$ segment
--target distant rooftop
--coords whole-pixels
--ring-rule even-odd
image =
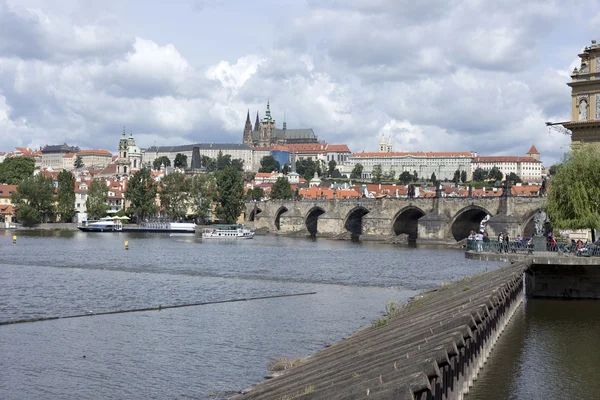
[[[196,144],[191,144],[175,146],[153,146],[146,149],[145,150],[146,153],[158,152],[160,153],[173,152],[171,153],[182,152],[187,152],[192,151],[194,147],[198,147],[201,150],[251,150],[252,148],[246,144],[234,143],[198,143]]]

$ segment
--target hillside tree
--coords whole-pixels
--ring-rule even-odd
[[[294,196],[294,192],[291,188],[289,181],[284,177],[279,177],[273,185],[271,189],[270,195],[271,199],[282,199],[280,200],[288,199],[292,199]]]
[[[261,165],[258,172],[263,173],[279,172],[281,168],[279,161],[274,158],[273,156],[269,155],[268,156],[264,156],[260,161],[260,165]]]
[[[185,218],[189,204],[189,195],[191,190],[191,186],[190,182],[182,172],[174,172],[164,176],[160,183],[160,192],[159,196],[162,210],[166,216],[172,220],[177,220]]]
[[[170,167],[171,166],[171,162],[169,158],[166,156],[162,156],[157,158],[153,161],[153,169],[156,170],[160,170],[163,165],[166,167]]]
[[[155,214],[158,208],[156,202],[157,186],[151,176],[150,172],[147,168],[143,168],[130,176],[125,192],[125,199],[130,202],[130,206],[128,210],[131,214],[135,216],[138,221],[143,221]]]
[[[576,149],[573,149],[570,154],[566,155],[552,179],[548,189],[548,197],[545,209],[553,227],[560,229],[591,229],[593,238],[595,241],[595,230],[600,229],[600,154],[592,144],[583,144]]]
[[[18,184],[16,192],[12,193],[11,198],[11,202],[15,207],[17,219],[25,226],[33,226],[42,222],[46,222],[50,216],[54,214],[54,186],[52,180],[46,177],[42,174],[27,178]]]
[[[229,223],[235,223],[239,217],[244,206],[243,195],[244,195],[243,184],[243,178],[242,173],[232,166],[228,166],[223,171],[219,171],[216,176],[217,187],[216,202],[216,214],[218,218]]]
[[[210,219],[212,211],[212,206],[217,193],[217,186],[215,176],[212,174],[198,174],[193,177],[191,181],[191,188],[190,188],[192,208],[195,215],[201,220],[206,221]]]
[[[382,168],[381,164],[376,164],[375,166],[374,164],[371,174],[373,183],[381,183],[382,177],[383,175]]]
[[[0,165],[0,183],[4,183],[12,185],[17,185],[22,181],[32,176],[35,169],[35,162],[33,158],[27,157],[6,157]]]
[[[62,222],[71,222],[75,214],[75,179],[72,173],[63,169],[58,175],[57,179],[58,183],[57,196],[57,211]]]
[[[184,169],[187,168],[187,155],[181,153],[177,153],[175,157],[174,163],[174,167],[176,168],[180,168]]]
[[[88,216],[88,219],[99,219],[105,216],[108,209],[107,201],[108,197],[108,187],[103,181],[99,180],[93,180],[89,186],[87,194],[86,204],[86,208]]]

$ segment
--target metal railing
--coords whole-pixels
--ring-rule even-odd
[[[503,242],[493,241],[495,240],[485,241],[480,241],[467,239],[466,251],[479,252],[512,253],[530,254],[542,252],[550,252],[583,257],[600,256],[600,246],[593,243],[583,243],[579,245],[577,243],[564,241],[557,241],[553,243],[548,240],[543,248],[536,248],[534,244],[528,240]]]

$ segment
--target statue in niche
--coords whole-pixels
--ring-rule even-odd
[[[544,236],[545,224],[550,221],[547,215],[544,211],[543,211],[541,207],[539,208],[538,209],[538,213],[534,216],[535,236]]]
[[[586,100],[581,100],[580,104],[579,105],[579,121],[583,121],[587,120],[587,111],[588,105]]]

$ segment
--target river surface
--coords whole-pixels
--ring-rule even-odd
[[[379,319],[387,301],[403,302],[421,291],[489,269],[497,268],[499,264],[466,260],[462,251],[341,241],[262,237],[233,243],[201,242],[197,237],[114,233],[48,232],[20,231],[16,246],[12,244],[12,232],[0,232],[0,321],[62,316],[253,297],[311,292],[315,295],[216,304],[163,310],[62,319],[0,326],[0,399],[87,399],[110,398],[161,399],[195,399],[224,398],[263,379],[270,359],[281,357],[304,357]],[[512,367],[488,368],[497,375],[482,375],[480,395],[473,391],[472,398],[492,398],[485,393],[497,393],[496,386],[503,388],[499,398],[551,398],[570,398],[529,396],[527,380],[532,375],[526,365],[559,360],[550,350],[536,351],[552,342],[562,346],[564,356],[577,349],[590,357],[599,356],[597,322],[581,326],[578,335],[533,317],[532,302],[527,303],[509,327],[521,333],[508,343],[512,351],[497,353],[512,360]],[[584,364],[583,382],[599,378],[592,365]],[[557,304],[585,304],[553,302],[540,307],[553,317]],[[562,326],[573,324],[572,310],[563,312]],[[532,334],[539,346],[525,351]],[[571,375],[579,374],[574,362],[566,365]],[[600,311],[595,304],[589,304],[596,316]],[[129,240],[130,250],[124,251],[124,241]],[[564,374],[564,367],[557,367],[554,372]],[[501,340],[510,337],[508,328]],[[578,338],[575,348],[570,338]]]

